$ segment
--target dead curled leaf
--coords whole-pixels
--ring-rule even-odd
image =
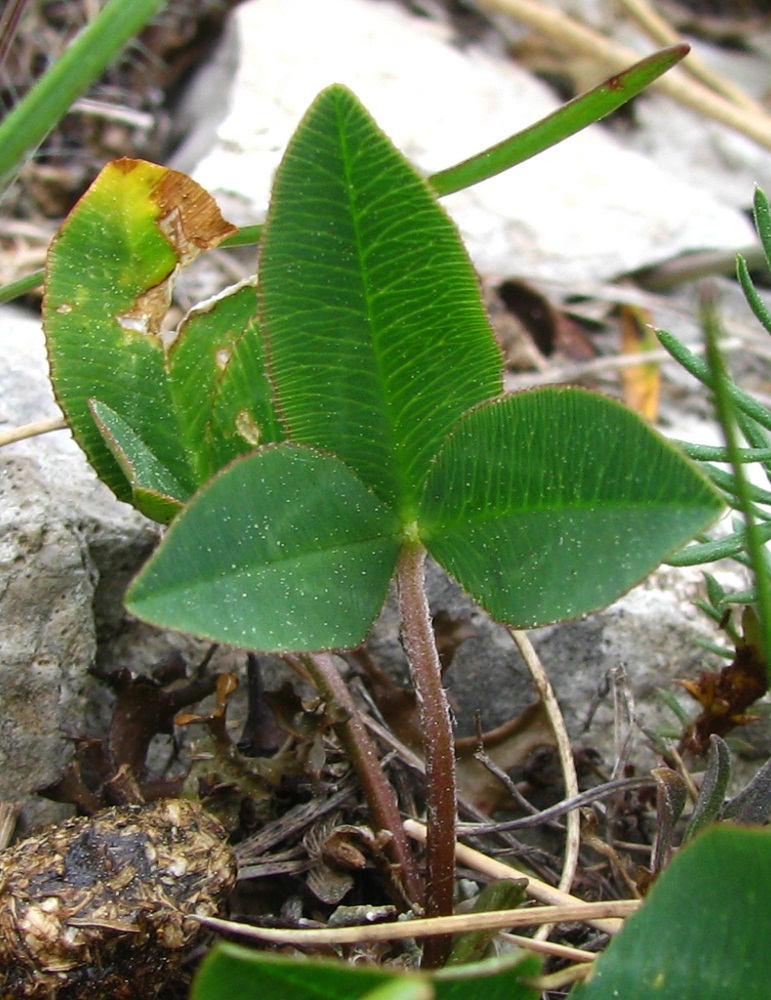
[[[218,676],[189,677],[184,659],[177,653],[172,653],[151,667],[148,675],[136,675],[123,667],[109,672],[94,667],[93,675],[107,682],[116,695],[108,732],[102,739],[79,735],[71,738],[76,751],[58,780],[38,792],[53,800],[75,804],[81,813],[91,814],[108,805],[129,805],[178,794],[182,779],[155,774],[148,768],[147,757],[152,741],[160,734],[172,735],[175,715],[184,708],[206,697],[221,683]]]
[[[737,726],[754,721],[758,718],[746,712],[768,689],[766,666],[757,632],[759,625],[749,606],[743,616],[744,637],[737,642],[734,661],[719,672],[703,671],[696,681],[682,680],[677,681],[702,707],[701,715],[684,731],[679,747],[698,754],[706,753],[712,733],[723,737]]]

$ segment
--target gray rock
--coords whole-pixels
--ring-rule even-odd
[[[78,490],[77,465],[73,460],[67,481],[51,477],[52,464],[9,449],[0,455],[0,756],[0,799],[25,800],[36,790],[56,781],[71,753],[69,738],[88,732],[87,717],[96,686],[87,673],[97,659],[98,611],[108,605],[114,617],[115,581],[128,563],[134,571],[152,542],[153,532],[104,491],[103,514],[86,489]],[[49,818],[60,810],[29,800],[22,821],[23,825]]]
[[[87,675],[97,656],[97,625],[94,608],[104,603],[100,582],[110,580],[116,565],[133,550],[134,567],[152,539],[145,521],[117,500],[96,479],[68,432],[60,431],[5,447],[0,453],[0,762],[0,799],[25,801],[21,828],[59,816],[61,808],[32,797],[32,792],[57,780],[72,751],[68,737],[84,734],[93,681]],[[6,307],[0,311],[0,427],[5,428],[59,415],[48,380],[40,321],[20,310]]]
[[[67,430],[8,445],[0,451],[0,763],[0,799],[25,801],[20,829],[60,816],[62,809],[31,794],[58,778],[72,751],[68,737],[103,732],[111,698],[87,673],[94,664],[145,669],[175,647],[192,658],[201,658],[203,645],[143,627],[124,612],[121,602],[125,587],[150,552],[158,537],[158,528],[114,496],[98,480]],[[54,416],[58,413],[48,379],[43,337],[38,318],[8,307],[0,309],[0,429]]]
[[[0,454],[0,692],[0,799],[20,799],[55,780],[70,752],[65,736],[82,732],[86,697],[87,670],[95,658],[96,638],[92,608],[96,579],[95,567],[86,556],[83,536],[42,478],[39,467],[29,457]]]

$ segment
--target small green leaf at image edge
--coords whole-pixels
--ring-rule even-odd
[[[539,991],[526,984],[540,972],[540,959],[520,953],[442,971],[435,974],[394,972],[382,967],[355,965],[327,960],[295,959],[227,943],[217,945],[203,962],[195,978],[190,1000],[326,1000],[367,1000],[375,992],[380,999],[386,989],[389,1000],[410,1000],[421,993],[414,988],[422,983],[431,986],[428,995],[438,1000],[538,1000]]]
[[[771,830],[721,824],[712,826],[682,849],[654,884],[640,910],[628,918],[623,929],[596,962],[592,979],[572,992],[570,1000],[735,1000],[767,1000],[769,993],[769,945],[771,933]]]

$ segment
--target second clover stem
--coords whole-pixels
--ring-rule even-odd
[[[419,704],[426,770],[426,800],[427,822],[426,865],[427,869],[426,914],[429,918],[452,914],[455,876],[456,804],[456,776],[454,743],[448,704],[442,681],[440,664],[429,613],[424,574],[425,551],[420,543],[411,541],[404,545],[397,569],[402,638]],[[450,937],[427,938],[423,958],[424,967],[438,967],[444,964],[451,944]]]
[[[297,658],[305,667],[316,688],[329,703],[341,709],[345,716],[335,727],[362,785],[375,829],[389,830],[393,838],[388,848],[393,860],[400,872],[404,893],[413,904],[421,902],[422,892],[413,856],[403,828],[395,794],[382,768],[371,740],[349,691],[329,654],[314,653]],[[296,657],[287,656],[287,661],[292,663]]]

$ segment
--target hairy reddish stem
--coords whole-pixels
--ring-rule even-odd
[[[441,668],[430,618],[424,578],[425,549],[417,542],[407,542],[403,548],[397,569],[402,637],[419,703],[426,770],[426,798],[427,820],[426,863],[427,869],[426,914],[429,918],[452,914],[455,876],[456,807],[456,780],[454,744],[448,704],[441,676]],[[430,969],[445,964],[451,945],[451,937],[444,936],[426,939],[422,965]]]
[[[408,900],[413,904],[422,905],[423,890],[411,846],[404,830],[396,796],[383,771],[372,741],[348,689],[332,659],[328,654],[315,653],[303,655],[300,659],[315,686],[327,701],[343,710],[345,717],[335,725],[335,729],[354,768],[365,795],[373,824],[378,828],[388,830],[393,838],[386,847],[401,876],[400,880]]]

